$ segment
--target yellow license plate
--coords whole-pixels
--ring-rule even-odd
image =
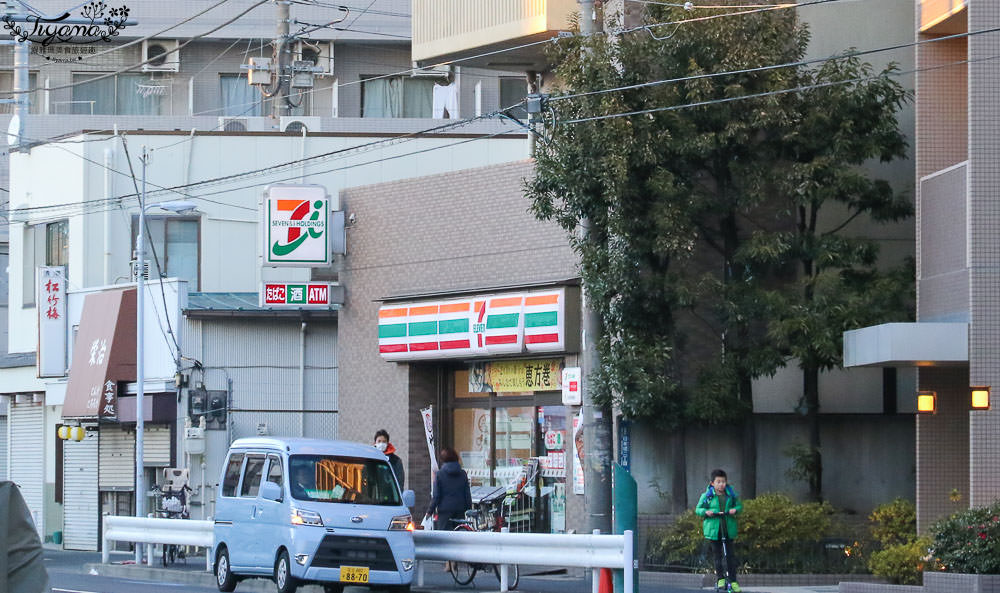
[[[340,571],[340,581],[347,583],[369,583],[369,567],[359,567],[341,566]]]

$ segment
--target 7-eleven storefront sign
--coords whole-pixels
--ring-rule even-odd
[[[379,352],[384,359],[395,361],[526,353],[563,352],[567,349],[567,312],[579,311],[577,291],[562,287],[548,290],[480,295],[465,298],[388,304],[380,307],[378,323]],[[567,297],[574,301],[567,306]]]

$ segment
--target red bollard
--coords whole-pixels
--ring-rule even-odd
[[[598,593],[613,593],[613,586],[612,571],[607,568],[600,568],[600,576]]]

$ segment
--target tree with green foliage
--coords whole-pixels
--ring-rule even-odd
[[[543,139],[536,146],[536,174],[526,185],[536,216],[557,221],[568,233],[581,261],[581,273],[590,303],[600,314],[605,330],[598,341],[601,363],[596,384],[599,402],[617,404],[626,416],[653,422],[663,430],[676,431],[691,422],[744,424],[744,490],[753,493],[755,478],[755,440],[751,421],[753,379],[774,372],[791,357],[799,358],[806,369],[835,367],[840,332],[900,303],[888,294],[866,294],[864,288],[874,282],[895,296],[900,292],[876,270],[874,243],[842,235],[856,217],[892,221],[908,214],[908,203],[858,168],[869,159],[901,157],[905,147],[894,116],[906,93],[885,73],[874,75],[856,60],[844,57],[819,67],[762,68],[802,60],[809,36],[790,11],[764,11],[728,18],[691,22],[622,34],[559,40],[552,53],[556,82]],[[650,23],[690,19],[693,12],[651,5],[646,16]],[[847,224],[824,228],[820,207],[836,202],[847,210]],[[822,318],[823,332],[796,333],[792,326],[806,311]],[[691,356],[698,340],[711,340],[715,357]],[[599,91],[676,78],[674,82],[608,92]],[[591,225],[585,237],[576,233],[583,219]]]

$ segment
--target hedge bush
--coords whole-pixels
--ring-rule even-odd
[[[765,494],[754,499],[744,501],[744,511],[739,518],[739,534],[736,551],[743,572],[823,572],[824,559],[821,541],[829,535],[833,510],[828,503],[794,503],[788,496],[781,494]],[[674,568],[704,569],[710,563],[706,543],[702,531],[702,519],[692,511],[687,511],[668,529],[660,533],[657,540],[651,543],[648,556],[651,563]]]
[[[869,520],[872,524],[871,533],[874,540],[880,544],[883,549],[910,543],[917,539],[916,519],[916,508],[914,503],[908,500],[897,498],[891,502],[882,504],[875,508],[869,516]]]
[[[967,510],[956,514],[934,525],[931,530],[933,537],[933,552],[946,571],[960,573],[987,574],[1000,574],[1000,501],[996,501],[990,507]]]
[[[934,566],[927,566],[934,561],[929,551],[932,545],[932,541],[929,537],[915,538],[910,541],[889,546],[872,554],[868,564],[872,574],[885,578],[894,584],[909,585],[921,585],[924,570],[933,570]]]

